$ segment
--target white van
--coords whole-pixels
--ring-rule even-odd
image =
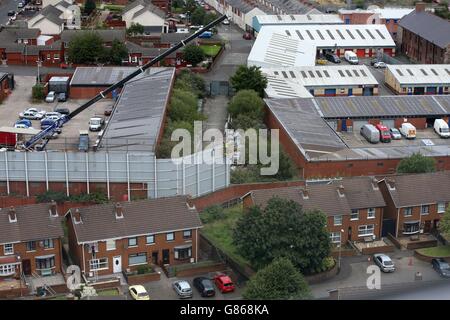
[[[415,139],[416,137],[416,128],[410,123],[402,123],[401,127],[399,129],[400,133],[408,139]]]
[[[357,55],[352,51],[345,51],[344,56],[345,60],[347,61],[351,64],[359,64],[359,61]]]
[[[450,136],[450,132],[448,124],[442,119],[436,119],[434,123],[434,129],[437,134],[442,138],[449,138]]]
[[[365,125],[361,127],[360,132],[361,135],[366,138],[367,141],[374,144],[379,142],[380,140],[380,133],[376,127],[371,124],[365,124]]]

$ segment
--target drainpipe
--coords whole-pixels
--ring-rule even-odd
[[[198,228],[194,229],[196,230],[196,250],[195,261],[197,264],[198,260]]]
[[[85,274],[85,257],[84,250],[84,246],[85,245],[81,244],[82,253],[83,265],[83,274]]]
[[[397,216],[397,220],[396,233],[396,239],[398,236],[399,221],[400,208],[398,208]]]

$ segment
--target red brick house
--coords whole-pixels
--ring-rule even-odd
[[[0,281],[13,277],[19,277],[20,273],[27,275],[35,274],[41,276],[56,274],[61,272],[62,258],[62,244],[61,239],[64,234],[62,225],[63,219],[58,213],[56,202],[6,208],[0,209]]]
[[[186,195],[173,197],[98,205],[87,207],[71,209],[66,214],[69,230],[69,244],[71,253],[87,278],[97,275],[106,275],[135,269],[140,266],[149,264],[166,265],[197,262],[198,258],[198,229],[202,227],[196,207],[190,207]]]
[[[8,92],[12,89],[10,86],[10,78],[12,78],[13,79],[11,74],[0,72],[0,102],[4,99],[5,99],[8,94]]]
[[[400,175],[388,177],[380,181],[379,185],[386,202],[386,207],[384,216],[386,220],[391,220],[392,229],[382,231],[385,233],[389,232],[396,237],[407,236],[422,233],[429,233],[432,229],[437,227],[441,218],[450,202],[450,171],[440,171],[442,172],[420,174]]]
[[[365,237],[380,238],[383,218],[383,210],[385,206],[385,202],[378,186],[377,181],[369,177],[358,177],[348,179],[338,180],[325,184],[312,184],[305,187],[294,187],[254,190],[243,196],[243,200],[244,208],[248,208],[254,205],[265,207],[269,199],[275,196],[285,199],[292,200],[300,204],[304,210],[312,210],[317,209],[323,211],[327,216],[327,226],[332,243],[337,244],[349,241],[361,241]]]

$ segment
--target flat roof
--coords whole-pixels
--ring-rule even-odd
[[[41,130],[39,130],[32,128],[18,128],[2,126],[1,128],[0,126],[0,132],[14,133],[19,134],[25,134],[34,135],[38,134]]]
[[[337,11],[341,14],[370,13],[379,14],[379,17],[383,19],[400,19],[406,15],[414,11],[414,8],[391,7],[385,7],[385,8],[361,9],[356,9],[352,10],[348,9],[340,9]]]
[[[265,25],[288,25],[317,24],[342,24],[343,22],[339,15],[335,14],[293,14],[289,15],[258,15],[253,18],[262,26]]]
[[[138,77],[137,79],[127,82],[114,106],[113,111],[99,143],[99,148],[106,148],[110,150],[149,151],[154,152],[158,137],[162,126],[171,88],[175,74],[175,68],[161,68],[148,68],[145,74]]]
[[[297,86],[306,87],[306,92],[308,88],[323,87],[340,87],[365,85],[366,86],[375,86],[379,84],[366,65],[333,65],[331,66],[314,66],[292,67],[268,68],[262,68],[262,73],[266,75],[268,79],[268,86],[265,93],[273,92],[278,96],[277,92],[281,86],[287,86],[295,89]],[[305,97],[301,89],[296,89],[300,95],[299,97]],[[290,92],[286,94],[292,97]],[[268,94],[268,98],[273,97]],[[311,97],[310,93],[306,97]],[[283,95],[281,90],[280,96]]]
[[[248,65],[271,66],[294,66],[315,65],[316,48],[330,49],[343,48],[347,49],[360,48],[395,48],[395,44],[385,25],[349,25],[335,24],[333,25],[267,25],[262,27],[257,37],[249,55],[248,60]]]
[[[446,85],[450,84],[450,64],[407,64],[403,65],[387,65],[388,70],[401,85],[428,85],[432,84],[441,85]]]
[[[136,70],[137,70],[137,67],[77,67],[72,77],[70,84],[72,86],[109,86],[121,80]]]

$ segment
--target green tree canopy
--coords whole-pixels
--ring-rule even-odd
[[[144,33],[144,26],[138,23],[132,23],[130,27],[126,31],[128,35],[139,35]]]
[[[262,120],[264,113],[264,101],[260,97],[256,91],[252,90],[241,90],[233,97],[228,106],[228,110],[232,117],[235,118],[239,115],[245,115],[253,119],[257,119]]]
[[[450,205],[449,205],[446,210],[446,211],[440,220],[438,228],[441,233],[447,237],[450,238]]]
[[[172,121],[185,121],[193,124],[194,121],[199,120],[203,120],[203,116],[197,111],[197,97],[193,93],[186,91],[178,89],[174,89],[173,92],[170,103],[169,116]]]
[[[230,79],[233,88],[237,91],[248,89],[255,90],[262,98],[264,94],[264,90],[267,86],[267,79],[261,72],[260,68],[255,66],[248,67],[244,65],[241,65]]]
[[[96,8],[96,4],[95,0],[87,0],[85,1],[84,10],[84,14],[86,15],[90,15]]]
[[[205,16],[203,21],[203,25],[207,25],[208,24],[216,19],[217,19],[217,15],[213,12],[207,12]]]
[[[176,89],[180,89],[185,91],[189,91],[193,93],[199,97],[203,97],[205,93],[205,82],[203,78],[197,74],[189,70],[185,69],[178,75],[174,86]]]
[[[304,275],[324,271],[324,261],[330,255],[331,244],[326,226],[326,215],[318,210],[304,212],[299,204],[293,201],[273,197],[268,202],[266,208],[252,207],[237,221],[233,234],[233,242],[244,256],[258,269],[266,266],[275,259],[281,257],[287,257]]]
[[[259,300],[282,300],[305,299],[310,299],[312,296],[307,283],[302,275],[287,258],[278,258],[262,269],[257,272],[249,281],[243,295],[244,299]]]
[[[191,16],[191,24],[194,25],[202,25],[204,22],[206,15],[206,11],[201,7],[197,7],[194,11]]]
[[[435,159],[431,157],[426,157],[419,153],[417,153],[401,160],[397,168],[397,173],[422,173],[433,172],[436,170],[436,166]]]
[[[191,64],[195,66],[206,58],[203,51],[200,47],[193,44],[190,44],[185,47],[183,51],[184,55],[184,60]]]
[[[105,56],[105,50],[102,39],[97,32],[88,32],[86,33],[81,33],[72,38],[69,44],[68,53],[68,60],[73,63],[78,64],[94,64],[96,63]]]
[[[108,55],[108,59],[110,64],[119,65],[121,65],[123,61],[127,59],[128,57],[128,50],[124,43],[116,39],[114,39],[112,43],[111,47],[108,51],[107,49]]]

